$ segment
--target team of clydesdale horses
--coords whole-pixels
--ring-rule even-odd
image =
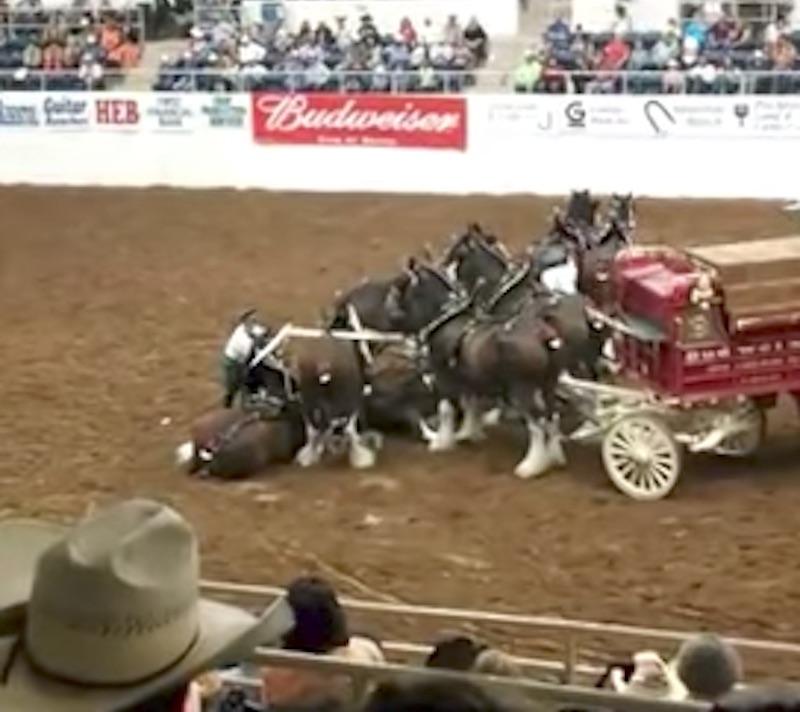
[[[514,471],[522,479],[536,476],[565,463],[562,443],[570,402],[556,385],[563,371],[582,378],[599,378],[608,335],[603,324],[587,316],[587,301],[602,309],[613,302],[610,265],[618,251],[629,244],[635,224],[632,195],[612,195],[602,220],[598,220],[599,203],[586,191],[573,192],[564,211],[556,210],[546,238],[514,257],[497,237],[475,223],[453,237],[441,256],[409,257],[397,274],[381,279],[368,279],[337,297],[325,331],[366,328],[405,335],[405,344],[344,341],[329,334],[313,340],[292,340],[270,358],[265,379],[273,407],[267,412],[256,407],[208,411],[193,423],[190,440],[178,449],[178,461],[191,472],[231,479],[244,477],[281,462],[311,466],[327,455],[349,456],[350,465],[358,469],[374,466],[384,432],[402,430],[420,435],[434,452],[449,450],[459,442],[482,440],[485,427],[503,416],[522,420],[528,432],[528,449]],[[547,288],[540,279],[548,268],[572,265],[575,276],[573,287]]]

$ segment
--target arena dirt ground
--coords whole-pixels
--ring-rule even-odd
[[[800,637],[800,575],[797,531],[800,508],[800,449],[790,407],[772,415],[770,443],[755,462],[739,463],[700,458],[692,460],[672,499],[649,506],[625,500],[605,479],[596,449],[571,449],[569,470],[524,483],[509,474],[522,445],[500,439],[450,455],[431,456],[422,445],[391,443],[376,471],[363,476],[341,467],[302,472],[289,468],[245,484],[219,484],[189,480],[172,469],[172,455],[189,419],[215,400],[218,351],[233,316],[252,303],[273,321],[313,322],[335,291],[364,275],[389,270],[423,243],[440,241],[468,220],[485,221],[516,247],[541,234],[553,202],[528,198],[463,198],[283,195],[252,192],[186,192],[167,190],[0,189],[0,315],[0,363],[0,515],[78,515],[91,503],[136,493],[173,502],[191,517],[202,534],[207,575],[248,582],[283,583],[302,570],[320,569],[347,590],[356,592],[348,577],[385,596],[411,602],[478,607],[685,628],[711,627],[727,633],[791,639]],[[797,231],[794,219],[774,205],[750,202],[640,202],[639,235],[649,241],[685,242],[763,237]]]

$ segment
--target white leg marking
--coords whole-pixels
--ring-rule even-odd
[[[502,410],[499,408],[495,408],[485,412],[482,416],[482,424],[486,427],[495,427],[500,424],[502,417]]]
[[[367,469],[373,467],[376,462],[376,454],[367,444],[365,439],[358,430],[357,416],[353,416],[346,426],[346,433],[349,444],[349,459],[351,467],[355,469]]]
[[[308,422],[306,425],[306,443],[298,452],[295,459],[300,466],[305,468],[310,467],[316,464],[321,460],[323,448],[320,435]]]
[[[456,442],[479,442],[485,438],[485,434],[483,430],[483,423],[481,419],[481,414],[477,400],[473,398],[464,398],[461,403],[464,415],[461,426],[455,436]]]
[[[559,429],[557,422],[550,421],[545,425],[546,443],[546,448],[547,454],[550,460],[550,466],[555,467],[564,467],[567,463],[566,456],[563,447],[563,438]]]
[[[527,479],[537,477],[545,473],[549,467],[550,463],[550,459],[546,450],[545,436],[541,427],[530,418],[527,423],[529,442],[527,451],[523,459],[519,463],[515,469],[515,475],[522,479]]]
[[[429,443],[429,450],[432,452],[441,452],[451,450],[456,446],[455,433],[455,410],[452,404],[446,400],[441,400],[438,406],[439,426],[433,438]]]

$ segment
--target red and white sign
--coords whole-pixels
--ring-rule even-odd
[[[467,112],[465,100],[461,97],[383,94],[253,94],[253,138],[258,142],[278,144],[389,147],[465,150],[467,137]]]
[[[133,99],[121,98],[104,98],[95,100],[95,115],[97,125],[126,126],[134,126],[138,124],[140,119],[140,115],[137,101]]]

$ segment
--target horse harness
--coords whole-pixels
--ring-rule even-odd
[[[243,429],[254,423],[265,419],[259,410],[252,410],[247,412],[245,417],[235,422],[226,428],[206,445],[203,450],[209,454],[208,461],[212,460],[217,454],[237,436],[241,433]]]

